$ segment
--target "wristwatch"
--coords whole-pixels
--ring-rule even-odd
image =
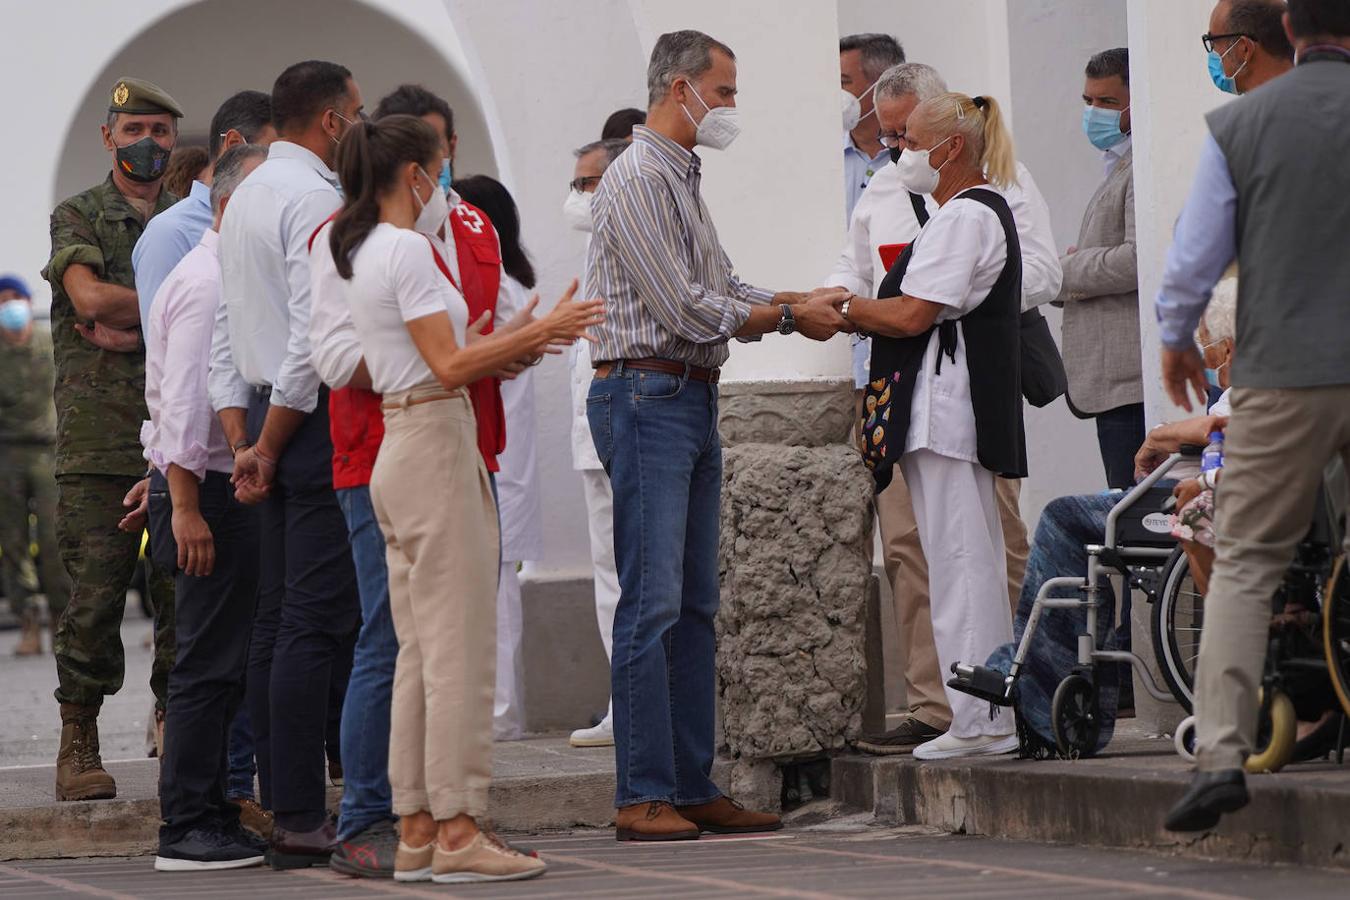
[[[840,314],[845,320],[849,320],[849,312],[851,301],[854,295],[850,295],[841,305],[839,309]]]
[[[787,304],[780,305],[781,317],[775,329],[782,335],[788,335],[796,332],[796,322],[791,306]]]

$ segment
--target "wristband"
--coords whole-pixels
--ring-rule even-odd
[[[261,462],[275,469],[277,465],[275,460],[267,456],[254,444],[252,448],[254,451],[255,457]]]
[[[243,449],[252,446],[252,442],[247,439],[241,439],[241,440],[232,445],[231,446],[232,453],[236,454]]]

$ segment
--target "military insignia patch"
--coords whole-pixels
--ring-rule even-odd
[[[125,82],[119,82],[115,87],[113,91],[112,98],[114,105],[121,106],[125,104],[129,97],[130,92]]]

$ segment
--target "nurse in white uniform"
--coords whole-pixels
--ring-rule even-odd
[[[957,660],[985,659],[994,648],[1012,639],[1004,544],[994,478],[1026,476],[1020,385],[1018,322],[1021,310],[1021,254],[1015,223],[1003,192],[1017,177],[1012,145],[995,100],[949,93],[921,102],[910,116],[897,172],[907,191],[931,195],[940,207],[892,269],[879,291],[883,299],[851,298],[842,313],[859,331],[874,336],[861,440],[864,457],[882,489],[898,463],[911,492],[922,549],[928,561],[933,633],[943,673]],[[971,696],[946,689],[953,720],[947,732],[915,748],[915,758],[930,759],[1008,753],[1018,747],[1012,714]]]

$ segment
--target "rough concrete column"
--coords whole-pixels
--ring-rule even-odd
[[[777,806],[781,784],[777,765],[841,749],[860,730],[866,698],[867,595],[871,571],[867,544],[871,522],[871,478],[848,440],[852,427],[852,385],[846,378],[801,382],[742,382],[723,389],[721,429],[724,443],[724,479],[720,560],[723,603],[718,618],[718,688],[723,734],[722,752],[733,762],[728,784],[738,797],[761,806]]]

